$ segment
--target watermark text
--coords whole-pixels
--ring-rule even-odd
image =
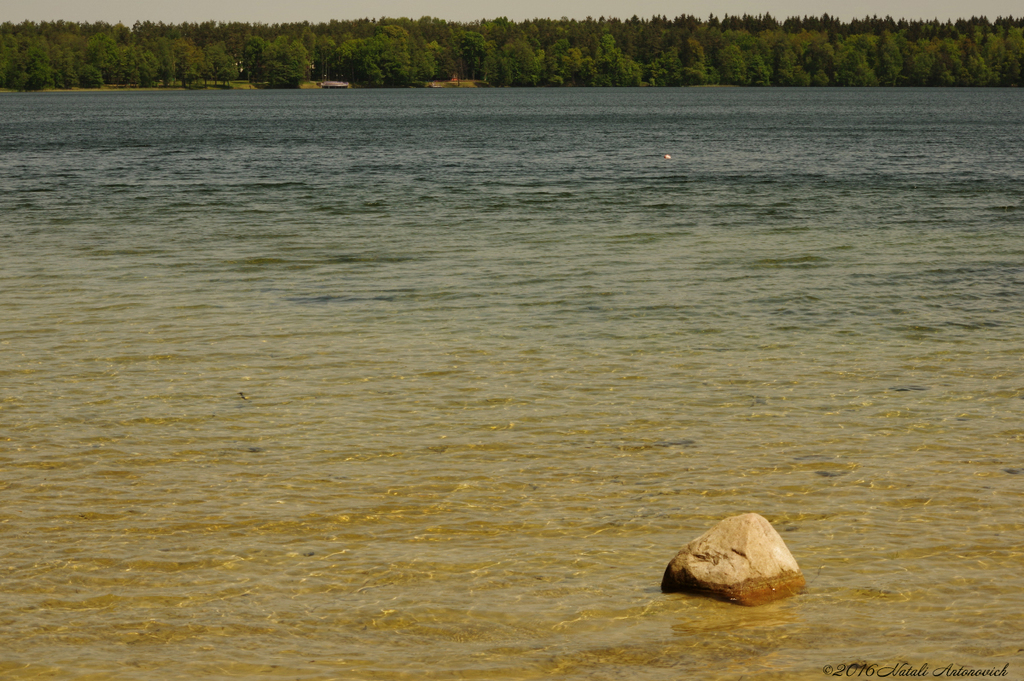
[[[827,664],[823,666],[822,673],[828,676],[856,678],[918,678],[933,677],[950,678],[1007,677],[1009,664],[1005,664],[1001,667],[972,667],[955,664],[933,666],[926,662],[918,665],[913,665],[907,662],[871,664],[873,663],[859,663]]]

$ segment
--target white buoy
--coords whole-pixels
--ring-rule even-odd
[[[665,154],[664,157],[664,159],[671,160],[671,155],[667,154]]]

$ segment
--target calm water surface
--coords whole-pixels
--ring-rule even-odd
[[[1024,678],[1024,421],[1024,94],[1015,90],[680,90],[372,91],[3,95],[0,99],[0,669],[4,678],[119,679],[819,679],[824,666],[854,662],[1009,667],[1008,678]],[[752,511],[771,519],[804,570],[810,586],[798,597],[754,609],[659,590],[661,573],[677,549],[726,516]]]

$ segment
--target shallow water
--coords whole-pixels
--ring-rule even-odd
[[[852,662],[1009,668],[1009,679],[1024,674],[1022,520],[1024,373],[1024,101],[1018,91],[683,89],[40,94],[0,96],[0,508],[1,670],[5,678],[574,679],[823,678],[822,667]],[[677,549],[725,516],[759,512],[778,528],[810,582],[804,595],[752,609],[658,590],[662,571]]]

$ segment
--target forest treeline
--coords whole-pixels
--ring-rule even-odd
[[[307,80],[336,79],[367,86],[398,87],[456,78],[483,81],[493,86],[682,86],[705,85],[779,86],[1024,86],[1024,18],[973,18],[951,22],[898,20],[874,17],[844,23],[827,15],[779,20],[767,15],[701,19],[691,16],[618,19],[534,19],[518,23],[504,18],[461,24],[431,17],[279,24],[138,22],[130,28],[120,24],[57,22],[0,23],[0,88],[22,90],[121,87],[196,87],[241,80],[267,87],[298,87]]]

